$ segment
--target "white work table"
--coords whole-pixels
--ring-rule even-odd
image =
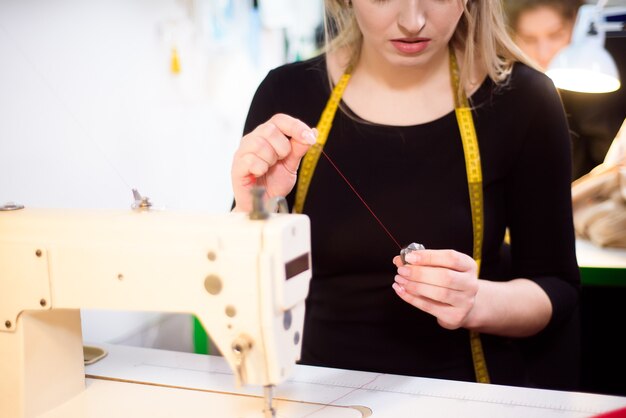
[[[579,238],[576,242],[576,250],[578,263],[581,273],[581,278],[583,286],[605,286],[626,288],[626,249],[620,248],[600,247],[588,241]]]
[[[311,417],[358,418],[370,416],[376,418],[421,417],[465,417],[573,418],[592,417],[599,414],[626,407],[626,397],[533,389],[332,369],[297,365],[291,377],[275,389],[274,400],[278,418],[307,418]],[[100,345],[109,352],[102,360],[86,367],[86,389],[82,394],[43,416],[47,418],[100,417],[230,417],[240,418],[263,417],[262,387],[237,388],[231,371],[222,357],[115,345]]]
[[[587,268],[615,268],[626,269],[626,249],[616,248],[606,248],[598,247],[589,241],[580,238],[576,240],[576,252],[579,266]]]

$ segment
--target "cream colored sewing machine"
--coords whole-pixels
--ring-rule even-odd
[[[267,417],[276,415],[272,403],[272,388],[286,379],[300,356],[305,300],[311,275],[310,233],[309,220],[307,216],[275,213],[264,216],[236,213],[218,215],[150,210],[148,206],[139,205],[133,210],[52,210],[5,207],[0,216],[0,417],[32,417],[54,408],[81,393],[85,387],[80,308],[134,310],[188,313],[196,315],[207,330],[240,384],[265,386],[265,405],[259,405]]]

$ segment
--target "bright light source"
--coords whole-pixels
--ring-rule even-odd
[[[620,88],[619,72],[613,59],[603,46],[598,44],[597,40],[593,39],[583,41],[581,45],[570,45],[559,53],[552,61],[546,73],[553,81],[556,88],[588,93],[604,93],[614,91]]]
[[[574,30],[574,36],[570,45],[562,50],[551,62],[546,73],[553,81],[556,88],[588,93],[606,93],[614,91],[620,88],[620,81],[618,69],[613,58],[604,47],[605,37],[605,32],[602,21],[603,3],[599,2],[598,6],[584,5],[580,8]]]

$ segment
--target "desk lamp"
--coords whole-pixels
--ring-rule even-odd
[[[556,88],[587,93],[606,93],[618,90],[620,86],[619,72],[613,58],[604,47],[606,30],[622,30],[623,23],[611,24],[605,21],[607,16],[612,16],[626,13],[626,7],[616,7],[604,8],[608,0],[599,0],[596,5],[583,5],[579,10],[573,32],[571,43],[557,54],[550,64],[546,73],[553,81]]]

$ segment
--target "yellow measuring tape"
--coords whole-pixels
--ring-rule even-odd
[[[310,182],[331,128],[337,108],[340,102],[345,89],[351,76],[351,73],[344,73],[334,88],[317,125],[318,135],[316,143],[311,147],[302,159],[297,185],[296,194],[293,210],[294,213],[301,213],[304,205]]]
[[[452,85],[455,99],[455,111],[464,150],[473,227],[473,257],[477,264],[479,274],[481,264],[483,235],[484,231],[483,212],[482,174],[479,148],[471,111],[467,98],[464,93],[459,96],[459,84],[458,65],[452,47],[450,47],[450,69]],[[309,150],[302,160],[297,186],[293,212],[298,213],[302,212],[308,189],[318,161],[331,129],[335,114],[341,98],[350,78],[350,72],[345,72],[334,88],[318,123],[317,128],[319,133],[317,141]],[[479,332],[470,331],[470,342],[474,368],[477,382],[485,383],[490,381]]]
[[[477,273],[479,276],[481,267],[484,225],[482,175],[479,147],[470,107],[466,96],[463,90],[459,90],[459,82],[458,65],[452,48],[450,48],[450,60],[451,78],[455,101],[455,111],[463,146],[465,159],[473,228],[473,257],[477,264]],[[474,368],[477,382],[482,383],[489,383],[490,379],[479,333],[470,329],[470,342]]]

